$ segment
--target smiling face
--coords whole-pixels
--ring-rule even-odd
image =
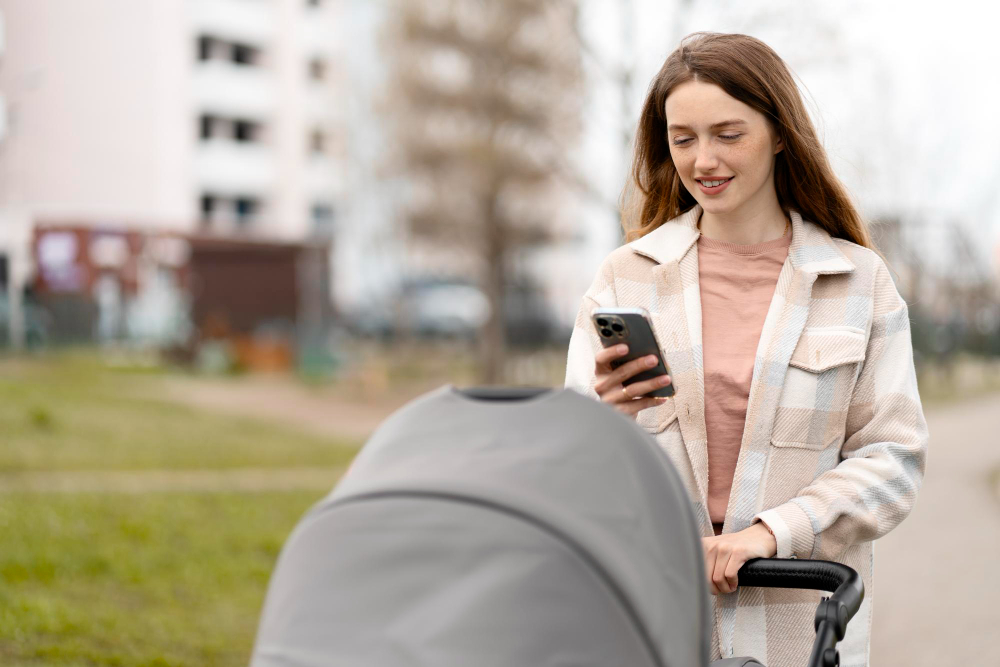
[[[709,215],[730,217],[757,214],[776,205],[777,200],[773,179],[775,156],[783,147],[766,116],[729,95],[716,84],[691,80],[674,87],[666,99],[667,139],[672,160],[683,185]]]

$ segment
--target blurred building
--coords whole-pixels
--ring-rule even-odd
[[[63,220],[103,230],[140,230],[288,242],[329,238],[342,197],[342,119],[338,117],[337,6],[330,0],[91,0],[81,3],[58,0],[2,3],[0,50],[0,261],[10,296],[37,273],[29,247],[35,226]]]

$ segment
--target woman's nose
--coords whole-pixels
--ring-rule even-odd
[[[696,155],[695,168],[697,172],[702,173],[708,172],[714,170],[718,165],[718,161],[712,150],[711,146],[707,142],[702,142],[699,147]]]

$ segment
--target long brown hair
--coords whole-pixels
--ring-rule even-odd
[[[765,43],[749,35],[700,32],[688,35],[668,58],[651,83],[638,123],[631,174],[622,196],[622,223],[628,242],[640,238],[698,203],[682,184],[671,158],[667,139],[666,98],[676,86],[690,80],[714,83],[731,96],[764,114],[785,146],[775,157],[774,180],[779,205],[785,210],[793,209],[831,234],[869,248],[874,248],[870,233],[843,185],[833,172],[789,70],[781,58]]]

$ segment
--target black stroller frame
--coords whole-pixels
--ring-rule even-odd
[[[829,598],[823,598],[817,607],[814,624],[816,636],[808,663],[810,667],[838,667],[840,658],[835,645],[845,637],[848,623],[858,611],[865,595],[862,579],[854,569],[842,564],[829,561],[801,559],[757,559],[749,560],[738,572],[738,581],[741,586],[808,589],[834,592]]]

